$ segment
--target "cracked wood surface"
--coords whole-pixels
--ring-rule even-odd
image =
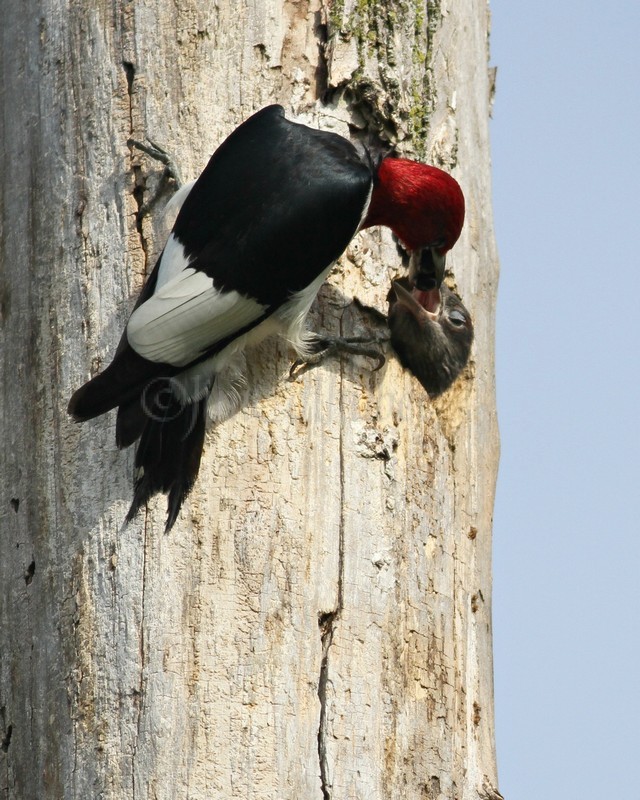
[[[493,380],[493,331],[497,265],[490,207],[488,21],[485,2],[425,3],[292,0],[96,2],[63,6],[53,0],[7,0],[1,32],[0,311],[2,406],[0,537],[0,788],[6,798],[148,798],[318,800],[468,800],[496,796],[491,649],[491,516],[498,451]],[[163,536],[164,498],[122,529],[131,491],[132,454],[115,450],[113,415],[77,427],[64,414],[70,392],[109,361],[134,299],[163,244],[160,213],[138,214],[158,183],[161,167],[127,146],[127,139],[151,137],[174,155],[186,181],[196,176],[217,144],[249,113],[274,100],[300,120],[366,141],[372,132],[393,138],[404,155],[422,154],[453,171],[467,194],[467,223],[449,262],[477,330],[471,365],[456,387],[433,404],[391,356],[379,373],[365,359],[333,360],[288,383],[290,354],[284,342],[267,342],[248,362],[252,387],[239,414],[208,434],[199,482],[170,536]],[[374,324],[348,303],[353,296],[384,311],[390,280],[402,271],[402,259],[388,232],[373,230],[357,236],[312,310],[312,324],[328,332],[360,336]]]

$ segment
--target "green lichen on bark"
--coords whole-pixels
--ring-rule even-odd
[[[334,32],[341,32],[343,24],[344,6],[345,5],[344,0],[331,0],[328,12],[328,19],[330,34]]]
[[[430,117],[434,108],[436,96],[433,80],[432,59],[434,37],[442,22],[441,0],[430,0],[426,3],[416,0],[415,5],[415,22],[414,33],[416,45],[413,50],[414,71],[412,84],[410,113],[411,132],[417,154],[422,157],[426,154],[427,139]]]
[[[345,0],[334,0],[329,8],[329,37],[338,37],[346,43],[354,39],[357,55],[357,67],[347,85],[342,86],[347,102],[365,119],[367,126],[381,138],[394,144],[405,141],[408,149],[420,156],[425,154],[429,119],[434,103],[430,66],[434,34],[441,22],[440,0],[359,0],[346,12]]]

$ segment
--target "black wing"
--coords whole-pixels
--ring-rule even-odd
[[[212,277],[216,285],[227,290],[235,290],[273,308],[285,302],[291,294],[306,287],[342,253],[358,228],[365,210],[372,182],[371,167],[347,140],[335,134],[320,131],[286,120],[282,107],[273,105],[261,110],[236,129],[219,148],[187,197],[174,226],[174,234],[194,261],[190,265]]]

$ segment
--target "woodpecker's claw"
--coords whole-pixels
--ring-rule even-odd
[[[372,371],[378,371],[386,363],[386,358],[381,349],[381,345],[388,340],[388,337],[375,338],[365,337],[351,337],[347,338],[339,337],[334,338],[320,337],[311,344],[315,351],[305,358],[299,358],[292,364],[289,374],[289,380],[293,381],[309,369],[321,363],[325,357],[338,355],[344,353],[352,355],[361,355],[375,360],[377,364]]]
[[[138,210],[140,218],[148,214],[158,201],[163,194],[170,180],[176,185],[174,191],[181,188],[182,184],[182,180],[177,165],[169,154],[158,144],[150,139],[147,140],[149,145],[132,138],[127,140],[128,146],[135,148],[145,153],[154,159],[164,164],[164,169],[155,189],[149,200],[142,204]]]
[[[165,165],[164,174],[164,178],[172,178],[179,188],[182,184],[182,180],[177,165],[171,156],[157,143],[150,139],[147,140],[149,145],[132,138],[126,141],[128,145],[142,151],[151,157]]]

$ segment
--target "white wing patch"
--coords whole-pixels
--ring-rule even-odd
[[[262,316],[267,307],[234,291],[222,292],[214,287],[213,280],[204,273],[187,268],[182,273],[160,286],[153,296],[132,313],[127,326],[127,337],[130,345],[141,356],[151,361],[166,363],[179,367],[189,364],[210,346],[242,329]]]
[[[184,247],[172,233],[168,239],[162,254],[158,271],[157,286],[159,288],[180,275],[188,266],[190,262],[186,255]]]

